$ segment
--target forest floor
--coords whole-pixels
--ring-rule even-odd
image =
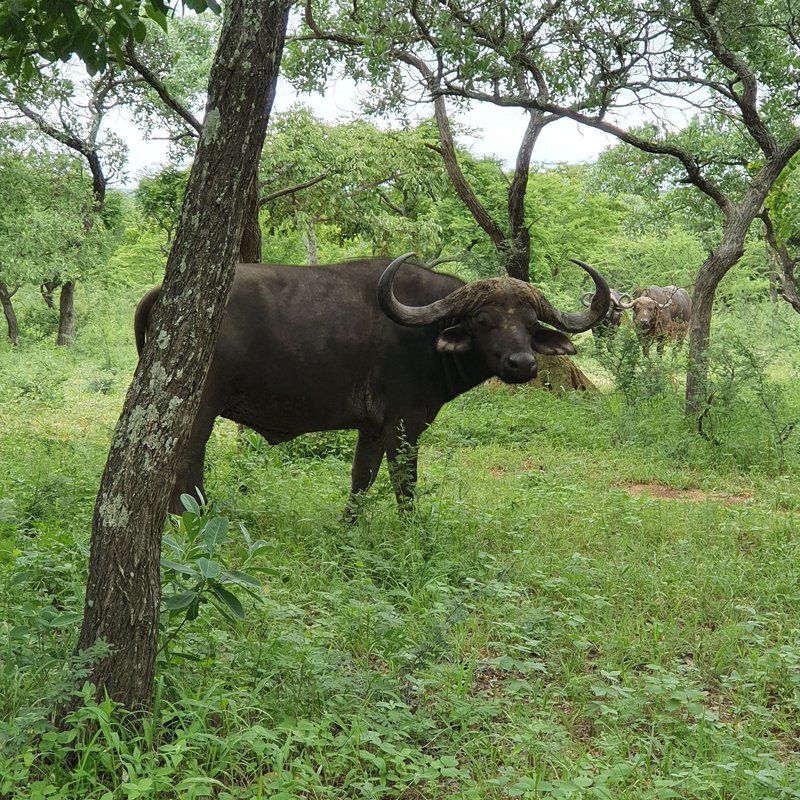
[[[214,431],[208,455],[207,486],[214,512],[232,520],[225,558],[235,566],[246,558],[243,527],[266,545],[249,569],[265,582],[256,599],[243,595],[247,622],[228,626],[210,603],[178,632],[160,654],[155,709],[138,728],[113,704],[88,701],[59,732],[48,725],[48,711],[65,693],[79,663],[68,663],[78,630],[94,493],[134,357],[99,332],[67,353],[40,343],[0,353],[0,624],[4,651],[0,693],[0,797],[29,798],[507,798],[800,798],[800,503],[795,439],[778,442],[780,451],[734,437],[703,440],[681,419],[678,396],[668,391],[632,402],[617,394],[559,396],[526,388],[482,387],[450,404],[422,441],[418,510],[399,518],[384,467],[354,526],[341,523],[354,438],[350,433],[315,435],[273,448],[223,421]]]

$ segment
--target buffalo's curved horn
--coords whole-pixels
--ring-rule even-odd
[[[594,292],[589,291],[582,294],[581,298],[581,302],[584,307],[590,307],[592,299],[594,295]]]
[[[450,295],[425,306],[414,307],[405,305],[395,298],[392,286],[396,274],[401,265],[416,254],[409,252],[397,258],[391,262],[382,275],[378,283],[377,294],[378,305],[387,316],[395,322],[407,326],[420,326],[429,324],[452,314],[455,306],[454,295],[458,295],[458,290]]]
[[[595,284],[595,289],[591,304],[586,311],[574,313],[564,313],[553,307],[543,295],[539,294],[538,301],[538,315],[540,320],[568,333],[577,333],[586,331],[605,318],[611,302],[609,287],[601,273],[586,263],[575,259],[569,259],[586,271],[592,278]]]
[[[619,306],[624,309],[628,309],[632,308],[634,303],[632,295],[628,292],[623,292],[620,296],[618,302]],[[626,302],[625,298],[629,298]]]

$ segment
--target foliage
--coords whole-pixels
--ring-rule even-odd
[[[165,0],[122,0],[113,4],[58,3],[47,0],[16,0],[0,9],[0,66],[9,74],[21,73],[26,79],[35,76],[39,56],[48,61],[68,61],[74,54],[84,63],[90,74],[105,70],[111,56],[124,60],[123,50],[130,36],[137,42],[143,42],[147,35],[146,17],[151,18],[166,30],[168,16],[175,12],[173,4]],[[182,0],[181,4],[196,12],[212,9],[218,13],[220,7],[216,0]]]
[[[100,269],[107,245],[107,232],[101,224],[86,230],[86,216],[91,214],[91,187],[72,159],[52,153],[35,140],[30,141],[20,128],[0,128],[0,267],[0,280],[10,286],[37,285],[57,272],[67,281],[95,273]]]
[[[222,619],[232,624],[245,620],[244,606],[234,590],[238,588],[260,599],[258,594],[262,589],[261,581],[242,569],[234,569],[226,557],[224,547],[229,540],[230,521],[225,517],[213,515],[207,505],[199,505],[196,499],[184,494],[181,498],[185,510],[175,522],[172,531],[164,535],[163,542],[170,554],[170,558],[162,557],[162,607],[167,619],[162,651],[185,623],[197,619],[202,605],[210,602],[222,614]],[[245,527],[240,526],[246,545],[246,557],[242,567],[247,567],[250,562],[268,548],[263,540],[252,541]],[[178,627],[170,631],[167,627],[180,619]]]
[[[308,109],[300,107],[274,117],[268,132],[260,169],[264,197],[324,175],[320,183],[270,201],[265,204],[265,224],[270,233],[296,231],[307,237],[325,225],[326,239],[340,245],[358,239],[373,252],[386,253],[392,248],[413,249],[426,258],[432,258],[445,247],[437,220],[432,218],[435,195],[441,195],[444,176],[438,156],[426,146],[431,140],[429,126],[403,131],[382,131],[364,120],[328,126]]]
[[[136,203],[144,218],[163,234],[165,240],[162,249],[165,257],[168,253],[177,227],[185,189],[188,178],[188,171],[169,166],[150,176],[145,176],[140,179],[135,192]]]

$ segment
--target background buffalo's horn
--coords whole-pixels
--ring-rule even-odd
[[[590,307],[592,297],[593,297],[594,293],[590,291],[582,293],[581,301],[582,305],[586,307]]]
[[[611,303],[609,287],[602,275],[590,265],[575,259],[569,259],[589,273],[595,284],[594,296],[589,307],[586,311],[575,313],[564,313],[553,307],[543,295],[539,295],[538,301],[539,305],[538,314],[540,320],[569,333],[577,333],[586,331],[605,318]]]
[[[618,304],[621,308],[625,309],[629,309],[633,307],[633,299],[632,295],[628,292],[623,292],[619,298]],[[625,298],[629,298],[626,302]]]
[[[457,291],[446,297],[427,305],[417,307],[407,306],[398,301],[393,292],[392,287],[395,275],[402,264],[408,259],[415,255],[412,251],[397,258],[391,262],[382,275],[378,283],[377,294],[378,305],[386,315],[396,323],[407,326],[420,326],[429,324],[453,313]]]

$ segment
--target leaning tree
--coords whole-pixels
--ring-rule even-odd
[[[226,4],[222,29],[209,81],[205,116],[160,299],[154,310],[155,334],[142,353],[115,430],[95,506],[85,607],[78,650],[85,651],[102,639],[110,651],[92,664],[90,676],[99,697],[107,695],[131,708],[147,706],[151,700],[157,643],[160,596],[160,549],[170,487],[192,426],[238,258],[243,225],[246,188],[252,181],[264,138],[283,47],[289,8],[287,0],[231,0]],[[85,49],[88,35],[96,46],[89,47],[90,67],[103,69],[108,62],[102,26],[118,21],[122,30],[112,49],[121,51],[133,24],[136,31],[143,4],[125,0],[90,14],[84,8],[65,16],[63,5],[27,0],[14,6],[21,14],[10,27],[0,14],[0,43],[11,67],[31,64],[27,50],[48,46],[36,37],[77,27],[85,34],[76,41]],[[164,13],[162,0],[144,2],[144,9]],[[61,56],[75,51],[58,38]],[[53,18],[49,26],[40,25],[50,14]]]

